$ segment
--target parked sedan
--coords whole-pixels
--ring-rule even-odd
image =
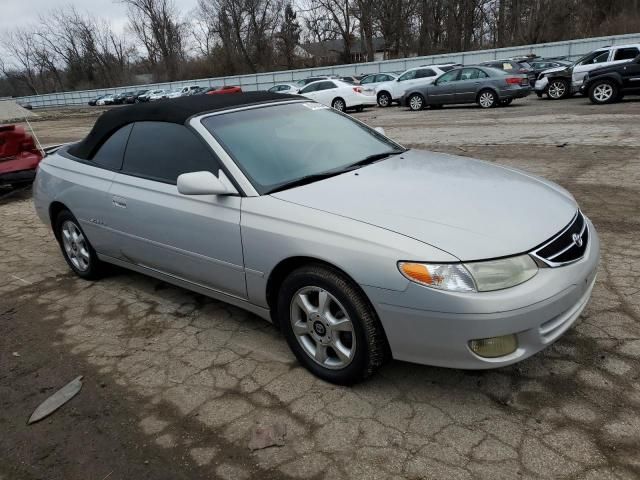
[[[497,60],[481,63],[478,65],[502,70],[510,74],[518,74],[527,75],[530,85],[533,86],[536,81],[537,75],[531,65],[524,61],[518,61],[510,59],[506,59],[502,60]]]
[[[127,97],[129,97],[135,93],[133,92],[123,92],[125,93],[121,93],[114,96],[114,101],[113,103],[117,105],[125,103]]]
[[[143,89],[132,93],[132,94],[127,96],[125,99],[125,103],[127,104],[131,104],[139,102],[139,98],[144,95],[148,93],[150,91],[147,89]]]
[[[103,113],[85,140],[44,158],[34,184],[34,204],[40,219],[52,228],[69,268],[83,279],[96,279],[106,261],[242,307],[278,325],[298,360],[313,373],[330,382],[349,384],[368,377],[389,358],[447,367],[474,369],[497,368],[520,361],[551,345],[575,323],[587,303],[594,284],[599,255],[598,234],[569,192],[553,183],[515,169],[463,157],[407,149],[355,119],[296,96],[254,92],[226,97],[186,97],[153,105],[141,104]]]
[[[97,106],[113,105],[115,100],[115,95],[113,94],[110,94],[103,96],[95,102]]]
[[[454,69],[442,75],[432,84],[415,87],[407,91],[402,98],[402,104],[408,106],[412,111],[421,110],[427,106],[438,107],[447,104],[477,103],[481,108],[489,108],[501,105],[509,105],[514,99],[525,97],[531,92],[527,75],[514,75],[494,68],[475,66]]]
[[[272,87],[268,89],[268,92],[273,93],[280,93],[295,94],[299,92],[300,86],[296,84],[292,83],[284,83],[280,84],[277,84]]]
[[[156,90],[152,90],[147,96],[149,102],[160,100],[164,98],[166,98],[168,91],[163,89],[158,89]]]
[[[88,105],[92,106],[96,106],[98,100],[99,100],[105,95],[100,95],[93,98],[88,101]]]
[[[317,102],[333,108],[340,111],[345,111],[349,109],[354,109],[361,112],[365,106],[374,106],[376,102],[375,96],[368,94],[359,86],[355,86],[339,80],[332,79],[330,80],[322,80],[310,83],[301,89],[298,93]]]
[[[426,85],[431,83],[439,76],[457,66],[457,64],[450,63],[441,65],[427,65],[406,70],[394,80],[384,82],[377,85],[374,90],[376,95],[377,103],[380,107],[386,107],[390,106],[394,103],[399,103],[406,90],[419,85]]]

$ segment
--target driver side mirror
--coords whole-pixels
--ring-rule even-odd
[[[177,186],[178,192],[184,195],[228,195],[237,194],[238,192],[228,179],[221,169],[218,177],[208,171],[202,171],[185,173],[178,176],[177,181]]]

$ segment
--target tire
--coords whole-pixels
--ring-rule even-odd
[[[477,102],[481,108],[492,108],[497,106],[499,102],[496,94],[491,90],[483,90],[478,93]]]
[[[540,92],[536,92],[538,91],[535,92],[538,98],[542,98],[543,96],[544,95]]]
[[[378,106],[385,108],[391,106],[392,104],[392,99],[391,95],[387,92],[385,91],[381,91],[383,92],[379,92],[377,96],[377,100]]]
[[[388,350],[385,336],[375,312],[363,293],[342,273],[329,267],[317,264],[310,264],[293,271],[284,281],[280,289],[278,300],[278,321],[289,345],[299,362],[315,375],[328,382],[343,385],[350,385],[368,378],[384,363]],[[321,304],[330,312],[329,318],[321,314]],[[334,326],[338,324],[339,320],[340,331]]]
[[[512,97],[507,99],[504,99],[500,101],[500,105],[505,107],[510,105],[513,101]]]
[[[562,99],[568,97],[570,90],[569,83],[565,80],[560,79],[556,79],[551,81],[548,85],[546,89],[546,93],[549,99],[556,100]]]
[[[407,100],[407,106],[413,111],[419,111],[425,108],[425,102],[424,98],[421,94],[415,93],[409,96]]]
[[[346,108],[346,103],[341,97],[337,97],[332,101],[331,106],[335,109],[342,112],[345,112],[347,107]]]
[[[64,259],[75,274],[84,279],[91,280],[99,279],[103,272],[104,266],[97,256],[93,248],[86,237],[77,220],[68,210],[63,210],[56,216],[54,231],[59,243]],[[74,232],[78,237],[73,237]]]
[[[588,96],[593,104],[606,104],[615,102],[619,97],[619,90],[617,85],[614,81],[607,79],[595,81],[589,88]]]

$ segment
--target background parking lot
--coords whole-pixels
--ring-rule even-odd
[[[495,371],[469,372],[392,362],[370,380],[349,389],[319,381],[297,364],[283,339],[272,326],[246,312],[141,275],[119,270],[97,283],[82,282],[69,271],[48,229],[35,217],[29,190],[0,193],[0,336],[0,479],[96,479],[165,478],[247,478],[388,479],[557,478],[628,479],[640,477],[640,154],[640,101],[593,107],[585,97],[556,102],[529,97],[509,107],[485,110],[469,106],[410,112],[404,108],[370,109],[355,116],[406,146],[464,155],[519,168],[554,181],[571,191],[602,237],[602,257],[592,300],[575,327],[550,348],[515,366]],[[33,126],[43,144],[77,140],[88,132],[96,117],[96,109],[45,111]],[[78,396],[45,421],[26,427],[26,419],[42,400],[79,374],[85,376],[85,386]],[[247,446],[254,426],[285,423],[287,432],[284,446],[252,451]]]

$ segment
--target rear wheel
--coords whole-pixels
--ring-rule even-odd
[[[568,95],[569,89],[569,85],[567,81],[561,79],[557,79],[551,81],[547,87],[547,95],[550,99],[554,100],[558,100],[564,98]]]
[[[344,112],[346,109],[346,104],[344,100],[342,98],[338,97],[333,100],[331,106],[335,109],[339,111]]]
[[[481,108],[491,108],[496,106],[498,102],[497,95],[493,91],[489,90],[482,90],[478,95],[477,101]]]
[[[367,378],[385,361],[386,341],[375,312],[360,290],[340,272],[329,267],[313,264],[296,269],[285,279],[279,293],[278,304],[278,318],[288,343],[296,357],[307,369],[324,380],[338,384],[352,384]]]
[[[423,109],[425,104],[424,97],[417,93],[411,94],[407,101],[407,104],[412,111],[418,111]]]
[[[103,266],[81,228],[75,217],[68,210],[64,210],[58,214],[55,223],[55,232],[65,260],[71,269],[80,277],[86,279],[97,279],[102,272]]]
[[[612,103],[618,99],[618,87],[613,81],[606,79],[594,82],[589,89],[589,97],[592,102],[596,104],[601,104]]]
[[[388,107],[391,105],[392,101],[391,95],[387,92],[383,91],[377,94],[377,102],[380,107]]]

